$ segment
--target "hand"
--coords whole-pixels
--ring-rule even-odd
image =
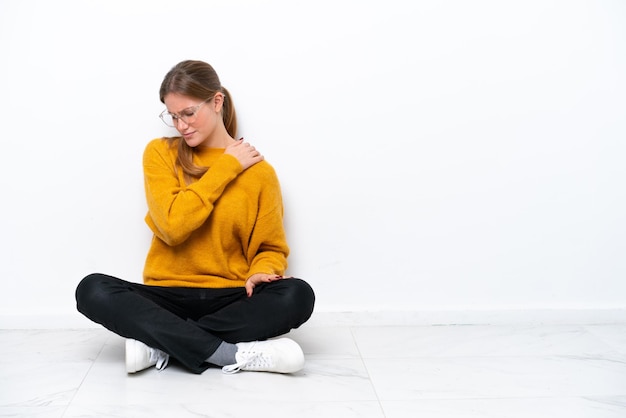
[[[258,285],[264,283],[268,283],[284,279],[286,278],[284,276],[272,274],[256,273],[248,278],[245,284],[245,289],[248,297],[252,296],[254,288]]]
[[[235,157],[239,161],[242,166],[244,170],[259,162],[264,160],[264,157],[250,144],[246,142],[243,142],[243,138],[242,138],[226,148],[225,154],[229,154]]]

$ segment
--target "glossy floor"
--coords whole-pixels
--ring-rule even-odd
[[[211,369],[201,375],[192,375],[175,364],[160,372],[152,368],[132,376],[125,373],[123,339],[102,329],[66,330],[0,330],[0,416],[67,417],[341,417],[479,417],[626,418],[626,325],[518,326],[304,327],[291,333],[291,337],[301,344],[307,356],[306,369],[294,375],[243,372],[235,375],[223,375],[219,369]]]

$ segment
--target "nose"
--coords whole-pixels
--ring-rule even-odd
[[[189,126],[189,124],[181,118],[178,118],[174,120],[174,122],[176,129],[180,131],[182,129],[181,127],[181,123],[183,126],[183,128],[185,128]]]

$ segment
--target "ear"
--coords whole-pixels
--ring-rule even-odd
[[[224,93],[219,92],[217,93],[216,93],[213,100],[214,102],[214,107],[215,111],[219,113],[222,109],[224,104],[225,97]]]

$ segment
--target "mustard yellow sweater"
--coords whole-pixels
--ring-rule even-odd
[[[154,234],[144,267],[144,282],[149,285],[165,286],[221,288],[228,287],[243,287],[247,278],[256,273],[283,274],[287,266],[288,247],[283,226],[283,207],[279,181],[273,168],[265,161],[256,164],[244,171],[235,157],[224,154],[224,149],[208,148],[196,149],[194,163],[210,168],[200,179],[186,186],[182,170],[176,163],[177,145],[170,146],[165,139],[154,139],[146,146],[143,159],[144,177],[148,211],[146,222]]]

